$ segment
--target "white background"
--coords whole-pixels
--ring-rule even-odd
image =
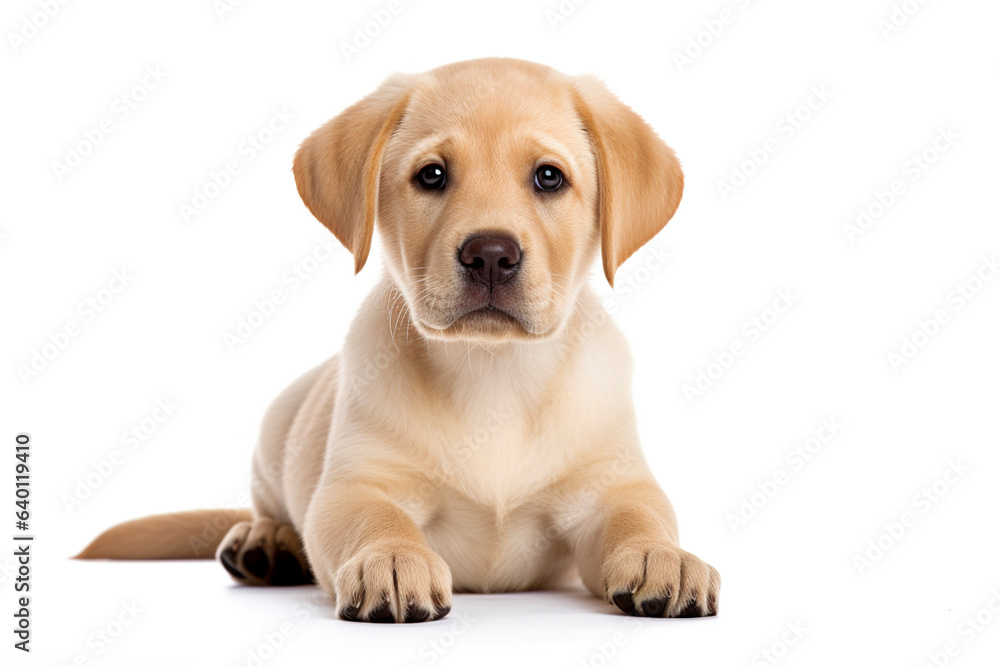
[[[886,35],[892,1],[666,3],[590,0],[554,22],[559,2],[404,0],[387,25],[348,61],[342,49],[388,1],[345,3],[247,1],[221,16],[213,2],[70,2],[32,33],[39,4],[14,0],[3,8],[0,240],[2,338],[3,540],[12,532],[12,445],[19,430],[33,435],[33,654],[12,650],[12,557],[1,548],[4,664],[249,665],[269,634],[291,631],[261,664],[588,664],[764,665],[771,650],[783,665],[923,665],[955,642],[948,665],[994,665],[1000,650],[1000,541],[997,536],[1000,279],[979,280],[1000,250],[996,208],[1000,54],[996,34],[1000,5],[984,1],[905,3],[910,14]],[[379,272],[378,252],[357,278],[341,248],[296,289],[282,278],[328,237],[297,197],[289,166],[296,146],[312,129],[369,92],[387,75],[490,54],[526,58],[572,73],[593,72],[648,120],[681,157],[688,178],[684,201],[668,228],[619,271],[617,294],[593,277],[634,346],[636,399],[647,457],[679,513],[683,545],[719,568],[723,581],[720,616],[703,620],[632,620],[580,591],[456,597],[453,613],[442,623],[394,627],[340,623],[315,589],[261,590],[235,587],[216,563],[98,563],[67,560],[99,531],[118,521],[150,513],[244,503],[258,420],[270,399],[291,379],[338,350],[353,313]],[[245,342],[230,351],[223,338],[275,288],[287,299]],[[231,159],[242,169],[200,214],[185,222],[179,210]],[[159,398],[180,407],[132,450],[120,438],[150,416]],[[54,167],[109,117],[113,130],[60,180]],[[785,457],[831,418],[843,426],[802,466]],[[240,145],[266,127],[276,108],[295,115],[251,160]],[[859,237],[844,231],[897,180],[899,195]],[[781,289],[793,294],[793,305],[754,340],[744,327],[767,312]],[[132,278],[94,318],[79,309],[123,269]],[[143,611],[109,646],[96,639],[134,601]],[[95,489],[79,486],[117,450],[124,458]],[[683,392],[701,370],[718,378],[692,402]],[[950,461],[968,470],[937,485],[933,503],[916,497],[948,471]],[[72,322],[80,328],[63,349],[43,348]],[[735,171],[754,172],[725,199],[719,191]],[[134,94],[149,66],[165,73],[162,82]],[[36,351],[51,355],[37,375],[21,377]],[[736,341],[744,350],[724,368],[711,366]],[[915,335],[920,348],[900,365],[891,361]],[[744,525],[731,524],[745,500],[757,506]],[[123,119],[121,94],[144,98]],[[914,518],[893,537],[883,533],[906,513]],[[774,149],[760,167],[744,162],[767,146]],[[964,620],[983,609],[978,632]],[[925,325],[941,310],[944,324]]]

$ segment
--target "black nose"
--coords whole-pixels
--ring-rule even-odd
[[[490,288],[509,281],[517,271],[521,257],[520,245],[508,238],[493,236],[473,236],[466,240],[459,250],[458,258],[472,280],[483,284]]]

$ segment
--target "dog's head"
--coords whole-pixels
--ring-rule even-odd
[[[641,118],[590,77],[568,77],[546,67],[518,60],[486,59],[452,64],[421,75],[392,77],[375,92],[341,113],[308,137],[295,156],[294,173],[299,193],[311,212],[353,253],[358,272],[366,263],[376,220],[386,249],[386,267],[407,302],[414,326],[425,336],[444,339],[491,340],[544,338],[558,330],[568,317],[599,248],[609,283],[620,264],[664,227],[678,206],[684,179],[676,157]]]

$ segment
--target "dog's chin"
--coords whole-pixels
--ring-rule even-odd
[[[416,325],[421,334],[429,338],[441,340],[467,341],[485,343],[499,343],[511,341],[538,341],[551,336],[551,331],[536,331],[517,316],[492,306],[484,306],[464,313],[443,326],[435,326],[417,318]]]

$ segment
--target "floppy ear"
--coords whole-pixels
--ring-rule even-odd
[[[325,225],[354,256],[356,273],[364,266],[370,249],[377,206],[379,176],[384,149],[406,106],[409,94],[411,78],[397,75],[386,81],[378,90],[350,107],[315,131],[302,143],[295,156],[293,170],[298,191],[303,201],[316,218]]]
[[[572,90],[577,111],[593,143],[597,164],[599,218],[604,272],[608,281],[612,286],[616,269],[637,250],[659,232],[672,217],[680,202],[683,189],[683,173],[674,152],[661,140],[644,120],[620,101],[595,77],[576,77]]]

